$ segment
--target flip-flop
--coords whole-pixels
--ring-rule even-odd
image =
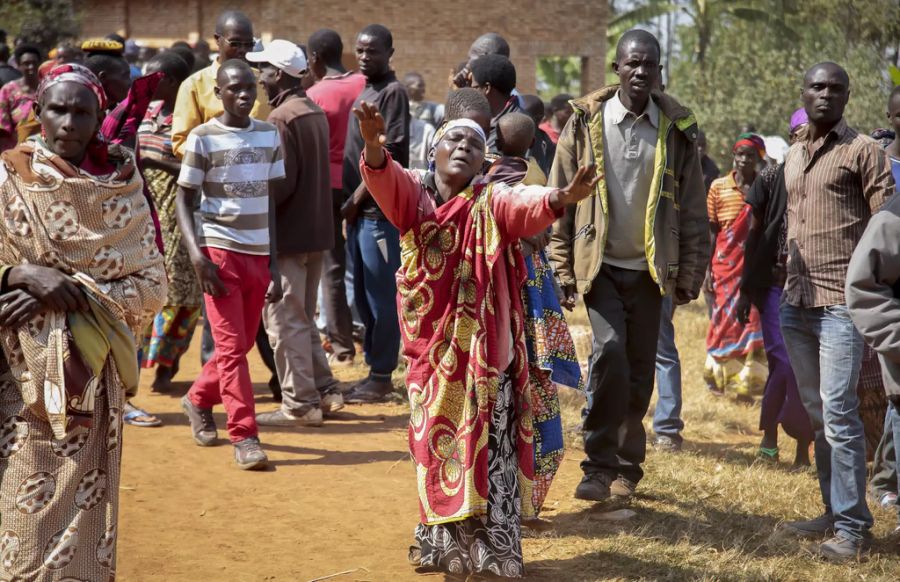
[[[126,402],[124,407],[125,411],[123,415],[123,423],[139,427],[157,427],[162,425],[162,421],[158,418],[147,412],[135,406],[129,402]],[[142,417],[153,419],[151,420],[137,420]]]

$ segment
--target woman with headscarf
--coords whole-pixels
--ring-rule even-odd
[[[0,515],[0,579],[69,579],[105,581],[114,579],[123,404],[126,389],[137,384],[136,338],[167,297],[162,256],[154,242],[155,230],[131,151],[106,144],[98,135],[106,98],[98,79],[81,65],[65,64],[50,70],[38,89],[36,111],[41,122],[41,135],[0,155],[0,206],[5,218],[0,224],[0,369]]]
[[[486,137],[483,128],[468,118],[450,121],[436,141],[434,173],[403,170],[383,149],[384,120],[374,107],[364,102],[356,113],[365,145],[360,167],[366,186],[389,220],[401,231],[402,265],[397,275],[403,351],[408,363],[407,384],[411,409],[409,443],[417,474],[421,518],[410,553],[411,563],[423,569],[520,577],[525,573],[521,549],[521,519],[533,516],[532,494],[535,471],[533,402],[529,383],[520,288],[527,274],[517,240],[544,231],[567,206],[587,197],[597,182],[591,169],[580,168],[571,185],[561,189],[486,183],[476,179],[484,161]]]
[[[39,82],[39,76],[38,72],[42,57],[40,49],[32,45],[23,44],[18,46],[14,52],[17,66],[23,77],[9,82],[0,89],[0,152],[13,148],[17,142],[16,128],[19,123],[27,118],[31,112]]]
[[[759,314],[755,307],[751,308],[747,323],[742,323],[735,315],[744,258],[744,246],[750,229],[752,210],[745,203],[745,197],[756,178],[758,165],[765,156],[764,142],[760,136],[753,134],[741,134],[733,147],[734,169],[727,175],[714,181],[709,190],[707,201],[712,250],[707,284],[713,296],[711,319],[707,337],[707,358],[703,377],[713,394],[724,394],[727,390],[734,391],[740,400],[752,400],[754,395],[761,393],[767,374],[764,346]]]
[[[751,210],[751,224],[746,243],[736,318],[747,324],[752,306],[758,309],[768,365],[768,376],[764,389],[760,413],[760,430],[764,431],[757,455],[764,460],[775,461],[779,460],[778,429],[779,424],[788,435],[797,440],[794,467],[810,466],[809,447],[814,435],[809,418],[801,400],[780,327],[779,307],[786,276],[787,246],[787,192],[784,180],[784,164],[764,168],[753,184],[745,200]],[[801,107],[792,115],[789,127],[790,141],[792,144],[808,122],[805,110]]]
[[[165,75],[155,91],[154,101],[150,103],[137,134],[143,174],[158,211],[164,238],[165,265],[169,279],[168,298],[165,306],[155,317],[145,334],[142,352],[142,368],[157,367],[153,388],[161,393],[169,390],[181,356],[187,349],[199,318],[202,294],[176,222],[175,205],[177,179],[181,164],[172,151],[171,134],[173,109],[179,86],[190,74],[190,66],[177,54],[168,50],[152,58],[147,65],[147,75],[160,72]]]

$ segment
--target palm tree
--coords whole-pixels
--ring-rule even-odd
[[[692,22],[696,36],[693,50],[696,61],[703,68],[707,51],[710,45],[716,25],[725,17],[730,17],[763,24],[774,29],[789,38],[794,37],[794,33],[784,23],[784,14],[791,10],[792,0],[646,0],[637,7],[614,17],[608,26],[607,33],[611,43],[623,33],[637,25],[648,22],[660,16],[676,14],[683,14]]]

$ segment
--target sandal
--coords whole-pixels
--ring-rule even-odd
[[[153,415],[133,405],[130,401],[126,401],[124,407],[123,422],[132,426],[145,427],[157,427],[162,425],[162,421]]]

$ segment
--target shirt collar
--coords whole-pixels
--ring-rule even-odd
[[[299,97],[303,97],[304,95],[302,88],[298,87],[293,87],[279,92],[276,96],[269,100],[270,106],[274,108],[279,106],[285,102],[288,98],[288,97],[293,95]]]
[[[605,113],[614,124],[618,125],[628,116],[635,117],[635,115],[626,108],[619,98],[619,89],[607,102],[607,107]],[[660,111],[652,97],[648,99],[648,103],[643,113],[639,117],[646,117],[653,127],[658,128]]]
[[[837,139],[844,137],[849,130],[849,126],[843,116],[838,122],[825,136],[822,141],[826,140],[833,134]],[[811,141],[811,131],[806,131],[802,141],[808,143]]]

